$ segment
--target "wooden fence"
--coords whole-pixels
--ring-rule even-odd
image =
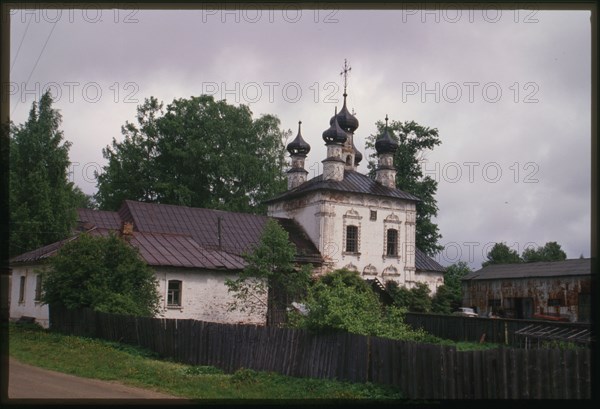
[[[499,343],[514,346],[522,346],[524,339],[515,335],[515,332],[532,324],[545,324],[559,328],[590,329],[590,324],[514,319],[468,317],[409,312],[405,314],[405,322],[414,328],[421,328],[435,336],[456,341],[478,342],[485,333],[485,342]]]
[[[571,399],[591,397],[591,382],[590,353],[589,349],[558,350],[540,349],[532,350],[503,348],[479,351],[457,351],[455,347],[407,342],[342,333],[311,333],[304,330],[246,325],[231,325],[190,320],[132,317],[93,312],[89,310],[71,311],[50,307],[50,326],[52,330],[80,336],[94,337],[136,345],[152,350],[161,356],[192,365],[212,365],[230,373],[240,368],[277,372],[288,376],[337,379],[358,382],[369,382],[397,386],[409,399],[532,398],[558,398]]]

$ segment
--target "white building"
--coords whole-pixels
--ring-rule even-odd
[[[291,241],[297,248],[296,263],[312,263],[316,275],[342,267],[357,271],[380,289],[389,279],[409,288],[420,282],[427,283],[433,295],[443,282],[443,267],[415,247],[416,204],[419,198],[395,188],[395,171],[393,159],[397,144],[387,129],[377,140],[375,145],[379,158],[375,181],[355,170],[363,157],[352,142],[359,122],[347,109],[345,91],[343,108],[330,119],[330,127],[323,133],[328,155],[323,161],[323,174],[307,181],[304,161],[311,148],[302,137],[300,126],[297,137],[287,146],[293,164],[288,173],[288,191],[268,201],[268,216],[263,216],[181,206],[125,201],[117,212],[78,209],[79,231],[105,235],[110,231],[118,231],[139,249],[141,256],[156,272],[162,297],[162,317],[230,323],[266,323],[266,309],[253,314],[228,311],[228,305],[233,299],[224,283],[226,279],[235,277],[245,265],[242,255],[257,243],[267,220],[274,217],[288,233]],[[16,257],[11,260],[12,276],[10,318],[33,317],[44,326],[48,326],[48,308],[39,301],[41,282],[39,277],[45,259],[52,256],[66,241],[76,239],[77,235]]]

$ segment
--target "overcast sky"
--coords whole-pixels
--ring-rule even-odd
[[[527,245],[541,246],[550,240],[559,242],[569,258],[590,257],[591,122],[591,32],[590,11],[484,10],[458,10],[445,7],[440,10],[300,10],[292,3],[284,10],[226,10],[160,11],[114,10],[16,10],[11,17],[11,120],[24,123],[32,103],[49,87],[63,116],[62,128],[66,139],[73,143],[70,152],[74,182],[88,194],[97,191],[93,174],[105,164],[101,151],[114,138],[121,141],[120,127],[128,120],[134,122],[137,105],[152,95],[165,102],[206,93],[235,104],[246,103],[256,116],[266,113],[277,115],[285,129],[297,130],[297,121],[303,120],[303,135],[312,147],[306,166],[312,177],[318,174],[326,151],[321,137],[336,106],[342,105],[343,81],[339,74],[346,58],[352,68],[348,86],[348,104],[360,121],[354,143],[365,156],[364,139],[375,132],[375,122],[388,115],[393,120],[413,120],[422,125],[438,129],[442,144],[426,154],[422,170],[438,181],[438,226],[446,249],[435,258],[444,266],[462,260],[477,269],[494,243],[503,241],[520,254]],[[358,169],[366,173],[366,159]]]

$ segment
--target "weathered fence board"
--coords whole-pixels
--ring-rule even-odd
[[[501,398],[518,399],[537,398],[578,399],[591,397],[591,353],[589,349],[558,350],[502,348],[476,351],[457,351],[455,347],[423,344],[335,332],[316,334],[305,330],[247,325],[231,325],[198,321],[124,316],[93,312],[89,310],[73,311],[50,308],[50,324],[52,330],[80,336],[93,337],[135,345],[151,350],[161,356],[192,365],[211,365],[230,372],[243,368],[276,372],[292,376],[338,379],[356,382],[371,382],[395,386],[401,389],[406,397],[413,399],[497,399]],[[416,319],[439,331],[445,331],[462,340],[481,335],[485,330],[486,340],[505,337],[505,330],[514,331],[518,324],[496,320],[484,328],[474,319],[458,320],[455,329],[448,329],[443,319],[429,320],[417,314]]]

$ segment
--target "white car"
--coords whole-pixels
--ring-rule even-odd
[[[464,307],[460,307],[458,310],[453,313],[453,315],[463,316],[468,317],[478,317],[478,314],[472,309],[474,308]]]

